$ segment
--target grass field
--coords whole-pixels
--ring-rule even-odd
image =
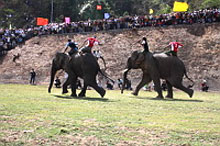
[[[91,90],[87,91],[87,97],[78,99],[69,97],[69,94],[65,95],[61,95],[61,89],[53,89],[51,94],[47,94],[47,86],[13,85],[0,85],[0,145],[65,145],[129,145],[133,146],[140,145],[175,145],[188,146],[193,145],[198,146],[213,145],[215,146],[220,145],[220,93],[211,93],[195,92],[194,97],[190,99],[184,92],[177,91],[173,94],[175,99],[155,100],[156,93],[144,91],[140,92],[139,96],[133,96],[129,90],[122,94],[117,90],[111,91],[107,91],[105,98],[101,98],[95,91]]]

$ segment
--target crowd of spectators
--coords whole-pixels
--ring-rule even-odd
[[[121,29],[138,28],[155,26],[163,26],[183,24],[204,23],[220,22],[220,9],[206,9],[197,11],[191,12],[181,12],[157,15],[157,16],[152,15],[138,16],[126,16],[118,18],[112,18],[100,20],[90,20],[86,21],[72,22],[68,24],[64,23],[49,23],[48,25],[36,27],[32,26],[26,29],[11,29],[13,30],[5,29],[6,30],[0,29],[0,53],[5,52],[3,50],[9,50],[22,43],[26,40],[34,36],[41,35],[59,34],[68,33],[72,33],[93,32],[106,30]]]
[[[14,48],[18,45],[20,45],[24,44],[26,40],[32,37],[33,37],[32,29],[1,29],[0,27],[0,56],[1,56],[7,53],[7,51],[8,51]]]

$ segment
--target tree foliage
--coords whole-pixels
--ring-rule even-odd
[[[103,13],[110,13],[111,16],[118,17],[125,15],[144,15],[149,13],[149,9],[153,9],[155,14],[168,13],[172,11],[174,0],[1,0],[0,3],[0,27],[7,27],[10,23],[14,26],[21,27],[28,25],[34,25],[35,23],[34,21],[36,17],[44,17],[50,20],[51,16],[52,1],[53,1],[53,22],[62,22],[65,17],[70,17],[71,21],[75,21],[91,19],[103,19]],[[220,0],[177,0],[182,2],[186,1],[190,6],[189,12],[190,11],[207,8],[220,8]],[[102,5],[102,10],[96,10],[96,5]]]

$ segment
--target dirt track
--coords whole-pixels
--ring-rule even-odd
[[[114,79],[121,77],[127,58],[133,50],[140,50],[143,48],[138,45],[131,47],[131,44],[142,38],[142,36],[147,36],[148,41],[151,51],[164,51],[161,49],[171,41],[177,40],[183,44],[185,48],[181,48],[178,54],[185,64],[189,75],[196,83],[195,88],[197,90],[203,78],[206,79],[212,90],[220,90],[220,76],[219,72],[220,68],[220,24],[199,24],[179,26],[159,27],[150,27],[142,29],[132,30],[116,30],[108,32],[98,32],[95,34],[97,37],[104,45],[100,47],[95,45],[94,49],[100,49],[106,61],[108,69],[107,68],[107,73]],[[79,34],[57,35],[37,37],[28,40],[24,46],[16,48],[8,53],[9,54],[0,60],[0,83],[16,83],[29,84],[29,73],[32,67],[36,70],[37,76],[37,84],[49,84],[51,61],[54,55],[58,51],[63,51],[66,42],[68,38],[74,39],[80,46],[87,37],[95,35],[93,32],[88,34]],[[129,77],[135,85],[140,80],[141,76],[140,70],[130,72]],[[13,62],[13,55],[17,55],[19,52],[21,55],[16,61],[16,63]]]

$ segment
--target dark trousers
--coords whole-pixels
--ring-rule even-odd
[[[92,53],[91,50],[93,48],[87,47],[85,47],[80,50],[84,53]]]
[[[30,83],[31,84],[35,84],[35,77],[31,76]]]
[[[165,53],[170,56],[170,54],[173,56],[177,56],[177,52],[171,51]]]

